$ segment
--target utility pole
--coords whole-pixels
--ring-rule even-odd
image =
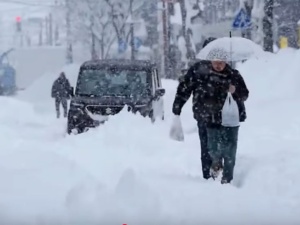
[[[66,29],[67,43],[66,56],[66,60],[68,64],[74,63],[73,62],[73,54],[72,39],[71,34],[72,36],[71,29],[71,0],[65,0],[66,8]]]
[[[49,18],[47,15],[45,18],[45,33],[46,41],[46,45],[49,45],[50,41],[50,40],[49,36],[50,38],[49,31]]]
[[[51,12],[49,15],[49,45],[52,46],[53,44],[53,17]]]
[[[91,49],[91,56],[92,60],[96,60],[98,57],[97,58],[96,47],[96,40],[94,32],[94,17],[92,14],[91,19],[91,36],[92,40]]]
[[[264,42],[263,46],[265,51],[272,52],[273,52],[273,42],[274,44],[273,35],[273,16],[274,0],[265,0],[264,11],[265,14],[263,20],[263,24]]]
[[[163,7],[162,16],[163,34],[164,58],[164,74],[167,79],[168,77],[168,71],[169,63],[168,56],[169,56],[168,52],[169,47],[168,34],[168,26],[167,11],[166,0],[162,0]]]
[[[135,60],[135,52],[134,37],[134,30],[133,15],[132,9],[133,7],[133,0],[130,0],[130,9],[131,21],[130,26],[131,40],[131,44],[130,42],[131,48],[131,60]]]
[[[59,17],[60,13],[59,14],[60,10],[60,7],[58,1],[59,0],[55,0],[54,11],[55,15],[54,13],[54,44],[57,45],[59,41],[59,27],[58,23],[59,23],[57,19]]]
[[[40,24],[39,39],[39,46],[42,46],[43,44],[43,21],[41,21]]]
[[[17,44],[20,45],[22,48],[23,44],[23,30],[22,21],[20,16],[17,16],[16,19],[16,37],[17,41],[21,41]]]
[[[174,76],[173,72],[176,65],[172,65],[171,58],[171,46],[172,28],[170,18],[171,13],[172,13],[171,11],[175,9],[170,7],[172,3],[169,0],[167,3],[167,39],[168,43],[167,54],[167,63],[168,61],[167,68],[167,72],[166,77],[170,79],[172,79]]]

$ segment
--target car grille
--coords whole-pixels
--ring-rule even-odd
[[[125,106],[86,106],[86,110],[91,113],[93,114],[106,115],[113,115],[120,112],[123,108]]]

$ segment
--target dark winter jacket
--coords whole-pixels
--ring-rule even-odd
[[[210,61],[201,61],[194,64],[188,71],[186,75],[181,78],[173,105],[173,113],[176,115],[180,115],[182,108],[192,94],[193,94],[193,108],[194,118],[198,121],[204,122],[208,125],[220,125],[222,121],[221,114],[222,116],[222,110],[228,91],[230,84],[236,86],[236,90],[233,96],[238,105],[240,114],[240,121],[243,122],[246,118],[246,112],[244,102],[248,99],[249,92],[243,79],[237,70],[233,69],[228,65],[226,67],[221,73],[215,72],[212,68]]]
[[[58,80],[57,78],[53,84],[51,94],[52,98],[58,98],[60,99],[65,98],[69,99],[70,98],[70,94],[71,88],[70,84],[67,78],[63,77],[59,77]]]

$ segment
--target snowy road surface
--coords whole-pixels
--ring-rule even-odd
[[[234,181],[232,185],[222,185],[218,182],[203,180],[201,175],[200,148],[195,122],[192,117],[190,100],[184,108],[182,118],[185,131],[185,143],[178,143],[170,140],[168,136],[172,119],[171,106],[178,82],[165,80],[163,84],[167,90],[165,98],[166,120],[153,125],[147,120],[124,112],[113,118],[103,127],[78,136],[64,136],[66,120],[55,120],[54,104],[49,97],[53,77],[45,76],[16,98],[0,98],[0,121],[1,127],[0,144],[0,224],[97,224],[152,224],[276,224],[300,224],[300,181],[299,177],[300,159],[300,126],[298,89],[300,80],[299,51],[285,50],[276,55],[257,60],[252,60],[239,67],[250,89],[250,97],[247,103],[248,120],[241,126]],[[74,66],[65,70],[68,76],[76,77],[78,67]]]

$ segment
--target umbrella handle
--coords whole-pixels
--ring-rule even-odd
[[[232,43],[230,40],[230,66],[233,67],[232,56]],[[232,38],[232,33],[230,30],[229,35],[229,37]]]

